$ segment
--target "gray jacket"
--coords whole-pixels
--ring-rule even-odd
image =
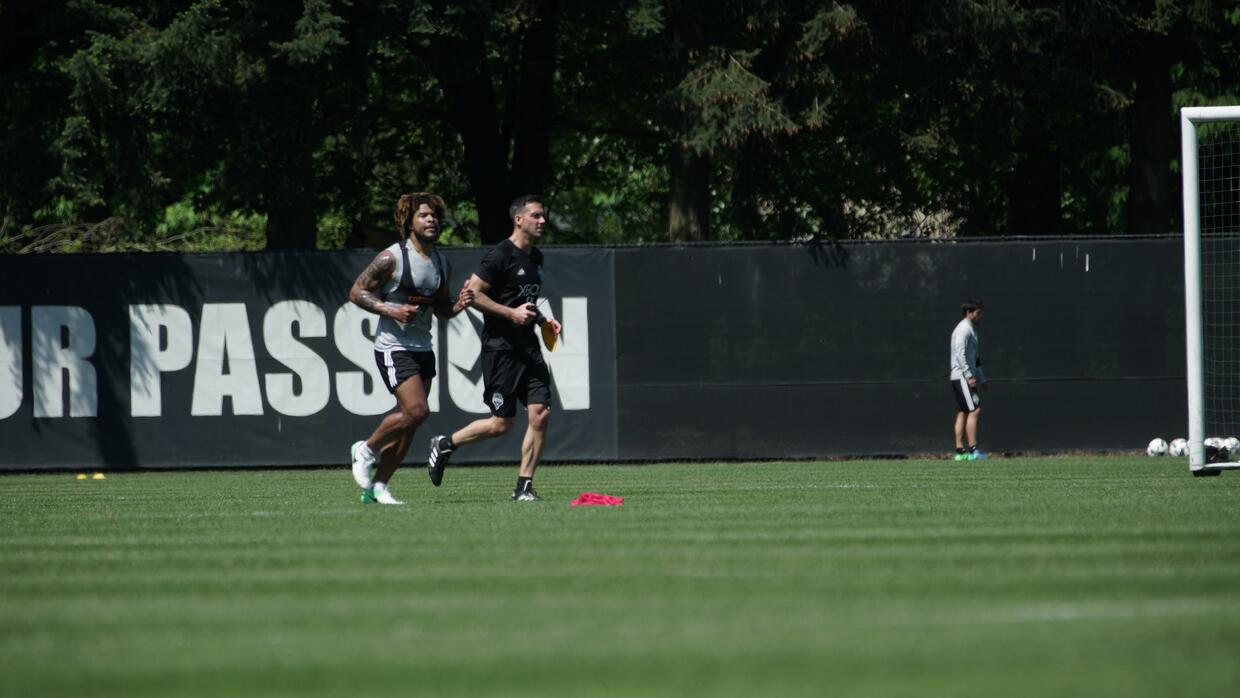
[[[979,364],[978,354],[979,348],[979,340],[972,323],[968,318],[964,318],[957,325],[951,334],[950,376],[952,380],[976,378],[979,383],[986,383],[987,379]]]

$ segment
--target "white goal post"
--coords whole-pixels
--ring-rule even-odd
[[[1218,387],[1207,384],[1207,359],[1215,366],[1219,363],[1210,353],[1240,351],[1240,347],[1228,347],[1230,329],[1216,347],[1211,344],[1207,353],[1207,304],[1203,299],[1203,254],[1214,254],[1202,244],[1217,237],[1228,242],[1222,266],[1216,267],[1209,261],[1206,282],[1232,293],[1240,286],[1233,278],[1240,277],[1240,146],[1240,139],[1225,141],[1226,152],[1210,151],[1203,157],[1199,147],[1199,128],[1218,122],[1236,122],[1236,133],[1240,134],[1240,106],[1186,107],[1181,110],[1183,206],[1188,416],[1189,470],[1196,475],[1213,475],[1225,469],[1240,468],[1240,462],[1217,460],[1217,450],[1206,451],[1206,437],[1230,435],[1207,433],[1207,429],[1236,428],[1231,408],[1240,389],[1240,375],[1232,374],[1223,378],[1224,421],[1220,422],[1216,414],[1207,415],[1207,404],[1214,408]],[[1202,167],[1207,171],[1207,230],[1203,231],[1203,202]],[[1240,310],[1228,310],[1221,318],[1230,328]],[[1240,308],[1240,298],[1228,298],[1227,308]],[[1225,369],[1234,370],[1229,355],[1221,362]],[[1220,195],[1231,198],[1221,202],[1214,198]],[[1220,379],[1211,371],[1212,382]]]

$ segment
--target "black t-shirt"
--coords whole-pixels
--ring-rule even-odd
[[[542,253],[536,247],[527,252],[505,239],[489,250],[480,263],[476,275],[491,286],[486,295],[501,305],[513,308],[532,303],[537,304],[541,287]],[[507,319],[485,314],[482,340],[482,351],[539,350],[534,324],[527,326],[519,326]]]

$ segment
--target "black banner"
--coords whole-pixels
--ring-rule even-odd
[[[1184,301],[1179,238],[1069,241],[960,241],[626,248],[546,248],[545,295],[565,328],[561,346],[546,355],[556,387],[546,461],[807,457],[950,452],[955,405],[948,387],[949,337],[964,298],[979,298],[987,307],[978,335],[991,389],[983,394],[982,445],[996,451],[1136,449],[1153,437],[1185,436]],[[345,253],[0,257],[0,469],[345,464],[349,443],[367,436],[394,402],[376,378],[370,339],[374,317],[347,302],[347,290],[373,253]],[[432,387],[431,413],[406,462],[420,462],[428,438],[485,415],[478,358],[480,318],[467,312],[435,327],[438,376]],[[463,449],[453,462],[515,462],[524,427],[511,434]],[[483,255],[481,249],[450,249],[454,292]]]
[[[367,437],[395,402],[378,378],[371,343],[376,317],[347,302],[348,287],[373,256],[371,252],[280,254],[40,256],[0,257],[3,292],[0,303],[0,469],[346,464],[350,442]],[[554,384],[554,408],[546,460],[616,458],[615,417],[612,252],[598,249],[546,250],[543,293],[565,330],[556,352],[545,352]],[[451,431],[489,413],[483,401],[479,358],[481,317],[472,310],[434,326],[438,374],[430,389],[431,415],[410,451],[409,461],[421,460],[431,435]],[[524,425],[506,436],[461,449],[459,462],[516,461]],[[482,249],[447,250],[455,292],[476,266]]]
[[[770,458],[832,455],[950,452],[955,405],[948,386],[949,338],[965,298],[980,298],[987,306],[980,333],[982,357],[992,388],[982,395],[981,442],[994,450],[1136,449],[1157,435],[1170,439],[1186,431],[1182,240],[1165,238],[1074,241],[939,241],[711,247],[618,250],[616,263],[620,454],[622,458]]]

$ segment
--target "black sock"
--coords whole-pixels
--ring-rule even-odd
[[[452,441],[450,435],[443,438],[440,444],[441,450],[446,451],[452,451],[456,449],[456,445]]]
[[[532,477],[523,477],[519,476],[517,479],[516,492],[524,492],[531,488],[532,488]]]
[[[967,450],[963,447],[959,447],[955,449],[958,454],[964,454]]]
[[[978,446],[975,444],[969,446],[969,452],[972,453],[976,452],[978,450]]]

